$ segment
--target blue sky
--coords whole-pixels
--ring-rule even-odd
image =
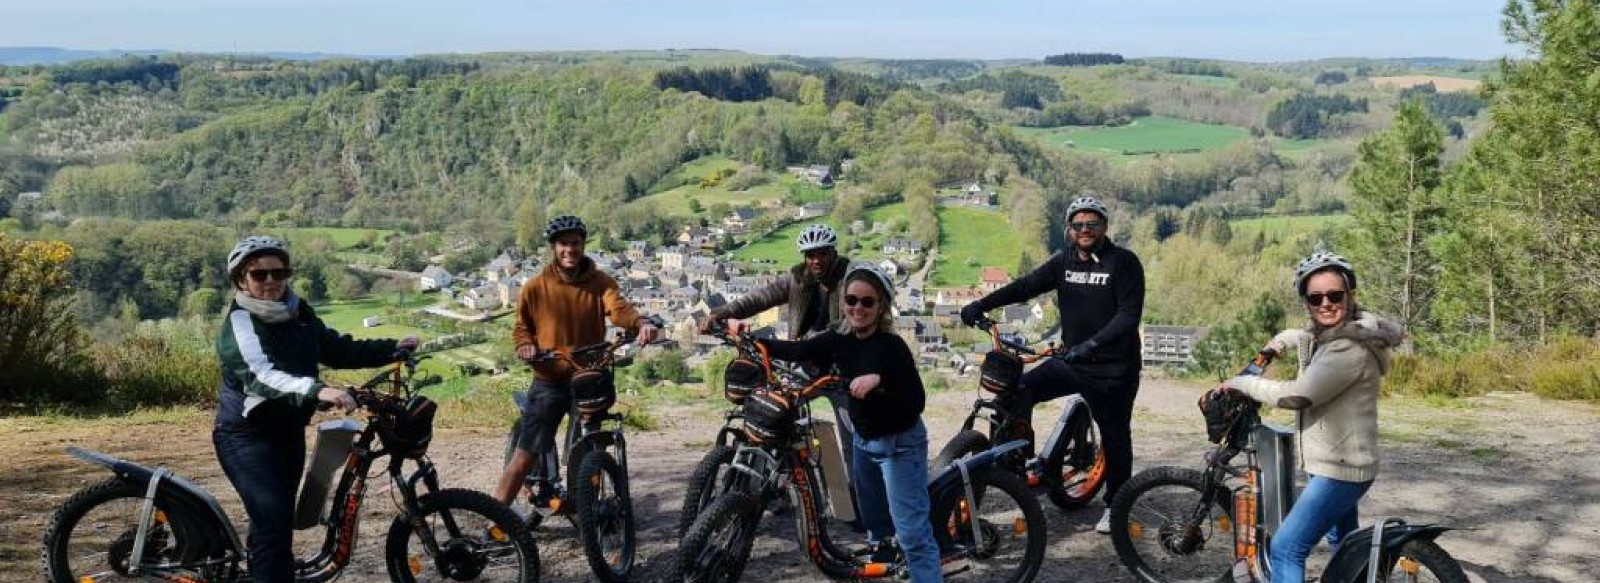
[[[1521,52],[1505,44],[1498,27],[1504,0],[1341,0],[1333,3],[1298,0],[1128,0],[1091,2],[1079,0],[964,0],[957,2],[886,0],[685,0],[674,2],[631,0],[494,1],[484,0],[0,0],[0,46],[54,46],[85,49],[167,49],[197,51],[309,51],[377,55],[600,49],[725,48],[765,54],[915,58],[1035,58],[1059,52],[1114,52],[1129,56],[1180,56],[1268,61],[1347,56],[1370,57],[1431,56],[1490,58]]]

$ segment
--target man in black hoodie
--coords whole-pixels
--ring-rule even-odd
[[[1120,487],[1131,475],[1132,450],[1130,428],[1133,405],[1138,390],[1141,365],[1141,343],[1138,332],[1144,297],[1144,272],[1137,255],[1107,240],[1108,213],[1102,202],[1092,197],[1080,197],[1070,205],[1067,214],[1069,251],[1057,254],[1034,271],[962,308],[961,320],[971,326],[988,310],[1027,301],[1054,289],[1061,321],[1061,341],[1068,349],[1063,358],[1052,359],[1024,374],[1021,383],[1032,395],[1035,404],[1073,393],[1081,394],[1090,407],[1101,435],[1106,457],[1106,485],[1104,499],[1108,506]],[[1109,509],[1096,526],[1097,532],[1110,533]]]

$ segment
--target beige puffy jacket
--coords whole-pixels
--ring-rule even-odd
[[[1274,339],[1274,344],[1298,347],[1301,366],[1297,380],[1280,381],[1254,377],[1237,377],[1226,382],[1226,386],[1243,392],[1259,402],[1276,405],[1281,399],[1298,397],[1309,401],[1309,406],[1300,411],[1301,442],[1304,466],[1308,473],[1351,482],[1368,482],[1376,477],[1379,467],[1377,408],[1382,379],[1389,369],[1389,350],[1401,342],[1403,331],[1400,325],[1367,312],[1360,312],[1355,320],[1315,333],[1309,330],[1286,331]]]

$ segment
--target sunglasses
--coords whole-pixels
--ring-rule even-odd
[[[1094,221],[1087,221],[1073,222],[1069,224],[1072,230],[1080,232],[1090,230],[1100,230],[1105,224],[1101,221],[1096,220]]]
[[[869,296],[861,297],[853,295],[847,294],[842,297],[845,304],[852,307],[859,305],[864,308],[871,309],[877,305],[877,298]]]
[[[257,269],[249,270],[245,273],[255,282],[263,282],[269,279],[280,281],[284,281],[293,275],[293,270],[289,268],[275,268],[271,269]]]
[[[1347,293],[1344,289],[1337,291],[1332,291],[1324,293],[1320,292],[1310,293],[1304,296],[1306,303],[1310,306],[1319,306],[1324,304],[1324,298],[1333,304],[1342,304],[1345,300]]]

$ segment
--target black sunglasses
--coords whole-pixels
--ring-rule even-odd
[[[1325,298],[1335,304],[1342,304],[1345,300],[1347,293],[1344,289],[1336,291],[1308,293],[1304,297],[1307,304],[1312,307],[1323,305]]]
[[[1088,230],[1098,230],[1105,225],[1102,221],[1095,220],[1093,221],[1087,221],[1073,222],[1069,224],[1072,230],[1081,232]]]
[[[253,269],[246,272],[250,279],[256,282],[262,282],[267,281],[269,277],[274,280],[279,281],[284,281],[293,275],[293,270],[289,268],[275,268],[271,269]]]
[[[853,295],[847,294],[843,296],[843,300],[846,305],[853,307],[859,304],[862,308],[871,309],[877,305],[877,298],[869,296],[861,297]]]

